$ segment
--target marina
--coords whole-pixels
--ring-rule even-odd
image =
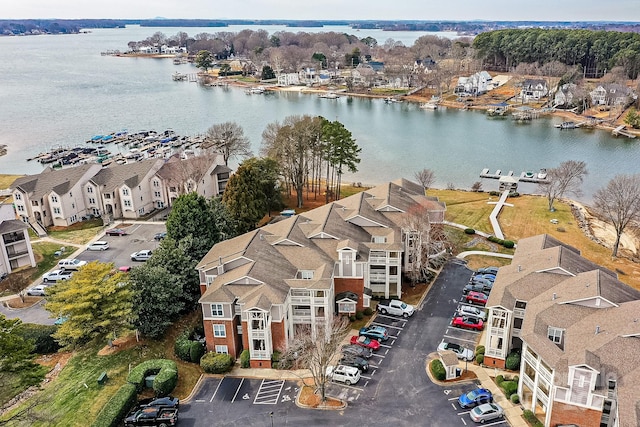
[[[519,175],[515,175],[513,170],[509,170],[506,174],[502,174],[502,170],[498,169],[493,173],[491,173],[489,168],[484,168],[480,174],[480,178],[497,179],[506,182],[523,182],[539,184],[542,183],[548,183],[547,170],[546,168],[541,168],[537,174],[530,170],[522,171]],[[512,179],[503,180],[503,178],[510,178]]]

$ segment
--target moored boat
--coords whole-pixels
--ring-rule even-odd
[[[545,168],[541,168],[537,175],[537,177],[538,179],[543,180],[547,178],[547,169]]]

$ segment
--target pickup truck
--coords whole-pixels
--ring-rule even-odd
[[[401,316],[406,318],[413,315],[415,310],[413,306],[405,303],[399,300],[380,300],[377,306],[377,310],[382,314],[389,314],[397,316]]]
[[[150,426],[163,427],[176,426],[178,419],[178,408],[154,407],[145,407],[135,411],[124,420],[125,427]]]

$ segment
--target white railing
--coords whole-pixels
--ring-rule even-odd
[[[311,310],[299,309],[294,309],[293,312],[293,316],[298,317],[310,317],[311,315]]]
[[[512,331],[512,336],[516,337],[520,337],[521,335],[521,330],[519,329],[515,329],[515,327]]]
[[[504,353],[502,350],[498,349],[486,348],[485,351],[485,355],[489,356],[496,357],[504,358]]]
[[[318,305],[326,305],[327,299],[324,297],[314,297],[313,300],[313,304]]]
[[[270,360],[270,356],[268,351],[264,350],[250,350],[251,359],[266,360]]]
[[[372,264],[386,264],[387,260],[387,257],[385,256],[370,256],[369,259],[369,263]]]
[[[303,296],[291,296],[290,300],[292,304],[306,304],[306,305],[310,304],[311,300],[311,297],[309,296],[301,297]]]
[[[387,277],[386,273],[370,273],[370,280],[371,282],[376,281],[381,282],[385,282]]]
[[[552,380],[552,376],[550,372],[547,371],[547,370],[540,366],[537,370],[540,376],[546,380],[546,382],[550,384]]]
[[[515,308],[513,311],[513,313],[514,317],[523,318],[524,318],[525,314],[525,309],[521,309]]]
[[[489,334],[492,336],[497,336],[502,337],[506,336],[505,331],[503,328],[491,327],[489,329]]]
[[[250,339],[266,339],[267,337],[266,331],[264,330],[255,330],[255,329],[249,331],[249,335]]]
[[[525,351],[524,358],[531,366],[536,367],[537,365],[537,361],[530,353],[526,352]]]

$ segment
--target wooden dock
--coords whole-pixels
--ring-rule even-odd
[[[612,135],[617,137],[619,135],[625,136],[629,138],[636,138],[636,135],[626,131],[626,127],[625,125],[621,125],[617,127],[612,131]]]
[[[541,183],[548,183],[548,178],[540,178],[537,173],[527,172],[523,171],[517,176],[514,175],[514,171],[510,170],[507,174],[503,174],[501,169],[499,169],[492,173],[489,168],[484,168],[480,174],[480,178],[496,179],[500,179],[506,177],[513,178],[518,182]]]

